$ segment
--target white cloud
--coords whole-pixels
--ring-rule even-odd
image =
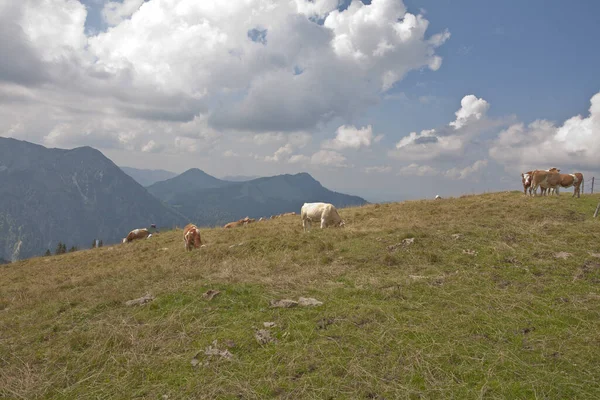
[[[473,164],[462,169],[458,168],[453,168],[445,172],[444,175],[450,178],[455,179],[465,179],[471,176],[475,175],[479,173],[487,167],[489,161],[485,160],[476,160]]]
[[[359,129],[353,126],[342,125],[337,130],[335,139],[324,142],[322,146],[324,148],[338,150],[349,149],[347,148],[356,149],[363,147],[370,147],[372,142],[374,141],[372,127],[371,125]],[[376,138],[378,142],[384,135],[380,135]]]
[[[117,25],[127,18],[131,17],[132,14],[137,11],[144,2],[144,0],[123,0],[122,2],[110,1],[104,4],[102,11],[102,16],[106,23],[112,26]]]
[[[36,142],[55,141],[64,146],[93,143],[140,150],[151,141],[168,152],[183,148],[175,138],[187,137],[209,142],[237,130],[255,133],[276,132],[270,139],[286,144],[279,134],[304,132],[286,140],[298,149],[311,141],[307,133],[332,120],[350,121],[378,102],[382,95],[408,72],[426,67],[437,69],[441,60],[435,53],[448,37],[446,32],[431,36],[425,35],[429,22],[422,16],[407,13],[402,0],[376,0],[367,5],[355,0],[345,11],[337,11],[337,0],[253,0],[207,1],[185,0],[130,0],[105,2],[102,16],[111,27],[104,32],[86,35],[85,24],[87,13],[85,6],[77,0],[24,0],[2,3],[0,15],[0,39],[0,55],[0,99],[20,99],[3,103],[0,112],[0,129],[8,130],[7,125],[21,124],[20,135]],[[134,128],[129,140],[121,140],[111,121]],[[91,121],[95,128],[89,135],[75,133]]]
[[[393,169],[389,166],[370,166],[372,167],[367,167],[364,169],[367,174],[374,173],[386,173],[391,171]]]
[[[155,153],[159,152],[160,151],[165,147],[161,145],[160,145],[153,140],[149,140],[141,149],[142,152]]]
[[[226,150],[223,154],[224,157],[238,157],[239,155],[239,154],[231,150]]]
[[[420,165],[413,163],[404,167],[399,170],[398,175],[405,176],[434,176],[439,174],[439,170],[431,166],[427,165]]]
[[[523,171],[534,168],[541,168],[546,165],[563,165],[572,168],[581,168],[598,169],[600,165],[599,157],[600,151],[600,92],[592,96],[588,118],[578,115],[566,120],[560,127],[547,120],[538,120],[526,126],[522,123],[514,124],[500,133],[489,149],[490,156],[511,171]]]
[[[440,157],[453,158],[462,157],[468,144],[475,138],[487,130],[506,123],[503,119],[495,120],[487,118],[487,112],[489,108],[488,102],[473,95],[466,95],[461,101],[461,107],[455,114],[457,119],[446,126],[438,129],[430,129],[419,132],[412,132],[396,143],[396,150],[390,152],[389,156],[404,160],[432,160]]]
[[[335,151],[327,150],[321,150],[312,155],[310,160],[311,164],[316,165],[336,167],[347,167],[346,158],[341,154]]]
[[[485,100],[472,95],[466,95],[461,101],[461,108],[455,113],[456,117],[456,120],[448,124],[456,129],[460,129],[467,124],[474,121],[480,120],[484,118],[489,108],[489,103]]]
[[[288,159],[291,154],[292,154],[294,150],[292,145],[288,143],[284,146],[281,147],[277,150],[275,152],[273,156],[268,156],[264,158],[265,161],[270,162],[280,162]]]

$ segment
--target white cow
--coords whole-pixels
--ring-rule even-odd
[[[301,215],[304,231],[311,229],[311,223],[320,221],[320,225],[321,229],[330,226],[338,226],[342,227],[346,224],[339,215],[336,209],[331,203],[304,203],[301,209]]]

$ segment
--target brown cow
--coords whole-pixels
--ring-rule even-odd
[[[246,217],[237,221],[231,222],[225,225],[224,228],[227,229],[234,228],[239,226],[246,225],[250,223],[256,222],[256,220],[252,218]]]
[[[544,189],[556,189],[559,184],[560,178],[560,170],[556,168],[552,168],[548,170],[537,170],[533,171],[532,176],[531,182],[530,195],[533,196],[537,195],[537,188],[540,187],[542,188],[542,194],[544,194]]]
[[[147,238],[151,236],[150,232],[145,228],[140,228],[142,229],[135,229],[130,232],[126,237],[122,239],[122,243],[128,243],[134,241],[132,240]]]
[[[580,195],[580,191],[581,185],[583,181],[583,173],[575,173],[573,174],[560,174],[559,182],[555,190],[557,195],[559,195],[559,190],[558,192],[559,187],[565,188],[574,187],[574,191],[572,197],[575,197],[576,194],[579,199]]]
[[[522,178],[522,182],[524,190],[524,194],[526,195],[527,193],[528,188],[531,195],[531,181],[533,173],[533,171],[528,171],[526,172],[521,174]]]
[[[183,237],[186,251],[190,251],[194,248],[199,248],[202,244],[202,242],[199,230],[195,225],[190,223],[184,227],[183,233]]]

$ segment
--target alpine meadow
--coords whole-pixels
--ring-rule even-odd
[[[0,310],[0,398],[137,398],[160,399],[218,398],[354,399],[359,398],[551,398],[588,399],[600,397],[600,291],[600,222],[591,216],[600,196],[531,198],[515,191],[445,199],[369,205],[338,210],[347,227],[303,231],[299,215],[258,222],[235,229],[201,229],[204,247],[185,253],[181,230],[162,232],[147,240],[48,257],[33,258],[1,267]],[[279,308],[279,300],[317,299],[316,305]],[[125,305],[128,301],[145,296],[140,305]]]

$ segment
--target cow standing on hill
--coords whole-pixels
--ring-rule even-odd
[[[194,248],[199,248],[202,244],[201,238],[199,230],[195,225],[190,223],[184,227],[183,234],[185,245],[186,251],[190,251]]]
[[[333,205],[328,203],[304,203],[301,209],[301,217],[304,231],[311,229],[311,223],[320,221],[320,225],[321,229],[330,226],[337,226],[341,227],[345,226],[345,222],[341,218]]]
[[[141,228],[139,229],[135,229],[130,232],[126,237],[122,239],[122,243],[128,243],[138,239],[149,238],[151,235],[147,228]]]
[[[560,170],[556,168],[552,168],[548,170],[536,170],[532,172],[530,195],[533,196],[537,195],[537,188],[540,187],[542,188],[542,196],[544,193],[544,189],[557,189],[560,181]]]
[[[572,197],[575,197],[576,194],[579,199],[580,195],[581,185],[584,179],[582,174],[578,172],[573,174],[560,174],[559,178],[559,182],[555,190],[557,195],[559,195],[558,191],[559,187],[563,188],[567,188],[574,187],[574,189]]]

